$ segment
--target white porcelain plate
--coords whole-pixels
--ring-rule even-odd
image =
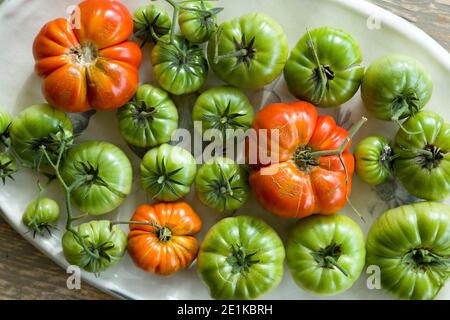
[[[448,105],[450,98],[448,83],[450,75],[450,54],[423,32],[404,20],[362,0],[223,0],[218,3],[225,8],[219,19],[224,20],[253,11],[262,11],[272,16],[284,27],[292,47],[307,28],[329,26],[341,28],[352,34],[360,44],[366,65],[378,57],[391,53],[403,53],[414,57],[421,61],[431,73],[435,87],[433,97],[427,108],[437,111],[449,121]],[[5,0],[0,5],[0,103],[15,115],[28,106],[44,101],[40,89],[40,81],[33,73],[33,59],[31,50],[33,39],[44,23],[57,17],[65,17],[68,6],[78,3],[73,0],[42,0],[38,1],[20,0]],[[123,298],[138,299],[209,299],[208,290],[197,275],[195,264],[188,270],[171,277],[161,277],[146,273],[136,268],[127,254],[118,265],[97,277],[83,272],[83,279],[101,289]],[[49,238],[32,238],[21,223],[21,216],[28,202],[36,196],[36,176],[25,170],[16,175],[16,181],[0,187],[0,207],[6,220],[22,235],[50,258],[63,267],[67,266],[61,251],[60,232]],[[366,223],[360,223],[365,233],[375,218],[385,210],[413,200],[397,184],[392,183],[379,188],[369,188],[356,177],[351,201],[365,217]],[[98,113],[92,118],[89,127],[80,139],[99,139],[113,142],[126,151],[137,169],[140,161],[125,144],[119,135],[115,113]],[[263,297],[269,299],[315,299],[319,298],[298,288],[287,270],[280,286]],[[130,218],[135,208],[147,199],[139,185],[138,170],[135,171],[134,192],[119,209],[106,218],[125,220]],[[364,272],[357,283],[345,293],[336,297],[343,299],[383,299],[390,298],[389,294],[381,290],[369,290],[366,285],[367,276]],[[285,101],[294,100],[287,92],[283,78],[267,90],[248,93],[257,109],[279,96]],[[366,113],[358,93],[351,101],[339,109],[330,112],[346,127]],[[284,237],[286,229],[294,221],[282,221],[266,212],[252,199],[238,214],[258,215],[272,225]],[[370,123],[356,136],[356,141],[367,135],[381,132],[393,137],[396,129],[392,124],[378,121],[369,115]],[[211,225],[221,218],[219,214],[207,209],[191,194],[187,199],[201,215],[205,223],[200,239]],[[146,47],[145,60],[141,68],[142,82],[152,82],[152,72]],[[122,1],[133,11],[140,5],[148,3],[148,0]],[[57,199],[62,200],[60,189],[55,184],[48,193]],[[450,299],[450,283],[437,296],[442,299]],[[342,213],[361,221],[348,206]]]

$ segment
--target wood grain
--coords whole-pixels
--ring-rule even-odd
[[[415,24],[430,35],[448,50],[450,47],[450,0],[371,0],[369,1],[380,6],[398,15]]]
[[[29,300],[38,299],[112,299],[110,296],[84,283],[81,284],[81,290],[74,291],[67,289],[66,282],[68,275],[59,267],[37,250],[17,233],[0,217],[0,299],[25,299]]]
[[[111,297],[83,283],[81,291],[71,291],[66,288],[67,275],[60,268],[38,251],[18,234],[0,217],[0,299],[111,299]],[[450,0],[370,0],[374,3],[414,23],[434,38],[449,51],[450,47]]]

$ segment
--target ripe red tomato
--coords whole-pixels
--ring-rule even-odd
[[[342,163],[337,152],[330,150],[337,150],[343,145],[349,135],[346,130],[338,126],[333,118],[329,116],[318,116],[316,107],[306,102],[296,102],[287,104],[272,104],[260,111],[257,115],[253,127],[258,132],[263,129],[267,129],[268,146],[272,145],[270,131],[274,129],[279,129],[279,148],[278,161],[272,161],[268,166],[256,165],[258,170],[250,174],[250,183],[254,191],[255,196],[265,209],[277,215],[288,218],[301,218],[315,214],[331,214],[335,213],[344,207],[351,190],[351,181],[354,171],[354,159],[352,154],[348,152],[349,142],[342,152]],[[258,139],[258,149],[265,148]],[[271,170],[259,170],[263,168]]]
[[[87,0],[80,3],[79,8],[79,15],[74,15],[74,24],[62,18],[49,22],[43,27],[35,39],[33,46],[33,52],[36,63],[35,68],[37,74],[44,79],[42,89],[45,97],[51,105],[69,112],[81,112],[91,109],[107,110],[116,109],[122,106],[132,98],[137,88],[139,81],[138,69],[141,63],[142,55],[140,48],[134,43],[127,41],[133,31],[133,19],[126,7],[118,1],[102,0]]]

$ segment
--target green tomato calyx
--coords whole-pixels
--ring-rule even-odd
[[[0,178],[4,186],[6,183],[6,179],[14,180],[13,174],[16,172],[16,163],[14,159],[15,158],[13,158],[7,154],[3,155],[0,154]]]
[[[78,181],[74,183],[75,186],[84,185],[82,184],[89,186],[89,187],[95,185],[99,186],[103,186],[107,188],[109,188],[109,187],[108,183],[101,178],[100,175],[99,169],[90,163],[89,162],[85,163],[81,162],[75,163],[75,167],[81,177]]]
[[[231,112],[231,101],[229,101],[226,108],[223,110],[220,109],[219,106],[215,105],[216,113],[212,114],[205,114],[202,119],[203,121],[211,123],[211,129],[215,129],[220,131],[224,136],[227,129],[237,129],[241,128],[245,129],[245,126],[240,123],[237,119],[246,115],[245,113],[237,112]]]
[[[50,237],[51,235],[52,237],[52,230],[59,230],[55,226],[49,223],[42,223],[40,224],[32,223],[26,226],[33,234],[33,238],[35,238],[37,233],[40,236],[44,236],[46,231]]]
[[[170,29],[161,25],[159,25],[158,21],[161,17],[161,12],[156,15],[152,20],[151,17],[151,13],[148,11],[152,10],[150,6],[143,9],[142,15],[144,20],[144,23],[134,20],[134,26],[142,26],[133,34],[138,38],[143,39],[141,46],[141,50],[147,42],[151,42],[156,43],[159,39],[159,37],[169,33]]]
[[[420,105],[420,101],[418,97],[417,98],[417,93],[413,90],[408,90],[403,94],[398,96],[393,100],[392,105],[392,116],[391,120],[397,123],[400,128],[407,134],[414,135],[422,133],[423,131],[412,132],[406,129],[403,125],[400,120],[407,117],[414,116],[421,109]]]
[[[145,126],[150,122],[154,120],[154,117],[158,110],[154,107],[150,107],[148,108],[145,102],[146,101],[133,99],[133,101],[129,102],[128,106],[131,107],[132,114],[138,125],[143,126]]]
[[[420,271],[425,272],[430,268],[436,267],[440,268],[444,268],[446,271],[450,266],[450,257],[441,256],[435,253],[431,250],[426,248],[416,248],[407,252],[402,258],[402,262],[408,265],[416,272]]]
[[[413,90],[408,90],[403,94],[398,96],[393,100],[392,105],[392,111],[393,113],[392,120],[398,120],[403,118],[406,116],[411,116],[417,113],[420,109],[420,101],[418,97],[417,98],[417,93]]]
[[[211,193],[214,197],[216,204],[220,201],[223,203],[223,208],[227,208],[228,197],[234,200],[242,203],[243,199],[239,195],[239,190],[243,188],[239,186],[233,186],[234,181],[238,178],[238,173],[236,172],[230,176],[227,176],[223,167],[222,168],[223,164],[217,163],[212,164],[217,166],[220,176],[212,180],[211,181],[209,186],[212,192]]]
[[[153,195],[153,199],[155,199],[161,195],[164,191],[168,191],[177,197],[181,198],[181,196],[173,186],[182,184],[176,180],[176,175],[184,169],[182,166],[172,171],[168,171],[166,167],[166,159],[162,157],[161,161],[157,160],[157,167],[155,172],[151,176],[144,178],[149,181],[148,185],[151,187],[156,186],[159,190]]]
[[[318,160],[318,158],[313,155],[313,151],[311,147],[302,145],[298,147],[294,153],[292,158],[294,162],[301,171],[303,171],[308,172],[312,167],[316,167],[319,165]]]
[[[253,259],[257,252],[247,253],[245,248],[239,245],[231,245],[232,254],[226,258],[226,261],[232,268],[231,272],[235,274],[245,274],[249,272],[251,266],[260,262],[259,260]]]
[[[70,147],[73,143],[74,138],[72,134],[68,133],[61,127],[59,127],[58,131],[49,135],[44,137],[34,138],[27,142],[28,146],[27,145],[27,149],[34,152],[33,167],[39,169],[41,165],[43,159],[46,158],[45,153],[49,156],[50,160],[55,160],[59,157],[61,158]]]
[[[221,55],[218,54],[219,48],[219,40],[223,29],[219,28],[215,35],[216,39],[214,60],[214,64],[218,64],[221,60],[226,59],[235,58],[236,62],[232,68],[233,71],[243,63],[249,69],[251,65],[251,61],[256,57],[256,50],[254,47],[256,39],[254,36],[248,42],[245,33],[243,33],[241,39],[237,40],[238,39],[234,38],[233,39],[235,50]]]
[[[341,246],[333,242],[325,248],[322,248],[318,251],[310,253],[311,255],[317,263],[320,268],[335,269],[335,268],[341,272],[347,277],[349,276],[347,272],[337,263],[342,253]]]
[[[97,276],[99,276],[101,268],[102,268],[101,264],[101,260],[104,259],[109,263],[112,261],[112,257],[109,251],[115,248],[114,243],[108,241],[98,246],[91,245],[89,249],[82,252],[87,255],[86,258],[89,262],[85,265],[92,265],[92,272]]]
[[[435,168],[439,167],[441,161],[444,159],[445,155],[443,151],[439,148],[437,146],[431,145],[427,145],[423,150],[419,150],[420,162],[420,163],[424,169],[425,168],[429,170],[435,169]]]
[[[164,243],[170,241],[172,237],[172,232],[169,228],[165,227],[158,227],[157,230],[157,236],[159,240],[159,241]]]

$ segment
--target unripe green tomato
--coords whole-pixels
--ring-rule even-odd
[[[372,63],[367,70],[362,81],[361,94],[365,107],[374,114],[376,118],[387,121],[403,119],[415,114],[421,110],[428,102],[432,96],[433,86],[431,76],[420,62],[410,57],[399,55],[390,55],[381,58]]]
[[[59,218],[59,212],[60,214],[59,205],[53,199],[47,198],[37,198],[28,204],[22,218],[23,223],[32,231],[41,235],[43,235],[45,230],[50,233],[51,228],[56,224]]]
[[[393,151],[387,139],[381,136],[370,136],[361,141],[357,146],[355,150],[355,168],[358,175],[363,181],[371,185],[379,185],[393,178],[392,160]]]
[[[207,1],[204,2],[204,8],[200,1],[191,1],[183,4],[183,7],[206,11],[207,12],[193,11],[182,9],[181,8],[178,21],[182,34],[192,43],[203,43],[209,40],[211,36],[217,29],[217,17],[215,13],[210,10],[214,7]]]

